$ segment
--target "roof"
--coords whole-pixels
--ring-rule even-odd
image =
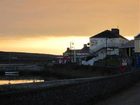
[[[127,48],[134,47],[134,40],[130,40],[130,41],[121,46],[120,48]]]
[[[69,48],[63,53],[68,53],[76,51],[74,52],[78,53],[89,53],[89,47],[85,46],[81,49],[69,49]]]
[[[89,53],[89,47],[85,46],[87,47],[83,47],[80,51],[80,52],[85,53]]]
[[[140,33],[136,36],[134,37],[136,38],[140,38]]]
[[[114,33],[115,32],[108,30],[106,30],[102,32],[95,35],[89,38],[122,38],[128,40],[126,38],[118,34]]]

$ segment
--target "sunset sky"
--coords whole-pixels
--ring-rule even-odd
[[[62,54],[69,45],[71,41],[75,43],[75,48],[81,48],[84,43],[88,43],[89,37],[107,29],[115,28],[119,28],[122,35],[128,38],[131,38],[140,33],[140,0],[0,0],[0,51],[13,51],[41,53],[58,54]]]

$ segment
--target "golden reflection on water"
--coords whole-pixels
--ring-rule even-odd
[[[44,80],[0,80],[0,85],[13,84],[18,84],[25,83],[29,83],[40,82],[44,82]]]

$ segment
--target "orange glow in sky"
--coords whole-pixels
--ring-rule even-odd
[[[67,47],[70,47],[70,42],[73,42],[74,43],[74,47],[79,49],[83,47],[83,44],[87,44],[89,42],[89,38],[87,37],[79,37],[70,36],[66,37],[56,37],[58,38],[52,37],[41,37],[37,38],[39,37],[24,38],[19,40],[15,40],[16,38],[10,40],[6,40],[6,39],[1,41],[0,48],[4,50],[5,51],[13,51],[30,52],[44,53],[53,54],[61,54],[65,51]]]
[[[62,54],[66,49],[69,45],[70,41],[75,43],[75,48],[81,48],[83,44],[88,43],[89,37],[107,29],[116,28],[118,27],[120,29],[121,35],[126,36],[131,39],[139,33],[140,33],[140,0],[83,0],[0,0],[0,51],[18,51],[27,52],[57,54]]]

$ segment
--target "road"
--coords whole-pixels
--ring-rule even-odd
[[[140,82],[136,84],[132,87],[120,93],[116,93],[118,94],[111,96],[113,97],[110,97],[107,99],[103,101],[93,105],[140,105]]]

